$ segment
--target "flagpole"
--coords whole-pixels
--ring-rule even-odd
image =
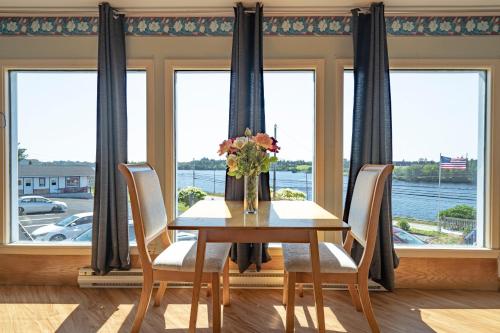
[[[442,156],[440,152],[439,162],[438,181],[438,193],[437,208],[438,206],[437,213],[437,218],[438,232],[441,232],[441,224],[439,215],[440,211],[440,207],[441,189],[441,166]]]

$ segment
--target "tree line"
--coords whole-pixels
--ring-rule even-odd
[[[206,158],[201,158],[203,159],[194,160],[187,162],[178,162],[177,165],[178,170],[226,170],[226,160],[218,160]],[[272,171],[275,166],[276,171],[286,171],[297,172],[312,173],[312,161],[297,160],[293,161],[289,160],[279,160],[271,168]]]

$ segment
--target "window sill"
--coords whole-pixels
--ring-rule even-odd
[[[37,244],[13,243],[11,244],[6,244],[0,245],[0,254],[38,255],[78,255],[91,256],[91,246],[88,244],[60,244],[62,245],[44,244],[41,243]],[[132,244],[130,253],[134,255],[138,254],[137,247]]]

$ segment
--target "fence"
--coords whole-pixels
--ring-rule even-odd
[[[475,227],[476,223],[476,219],[468,219],[449,217],[441,217],[440,220],[440,226],[445,229],[453,231],[462,231],[460,232],[468,231],[472,231]]]

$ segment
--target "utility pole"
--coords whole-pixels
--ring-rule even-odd
[[[275,200],[276,196],[276,163],[274,163],[273,166],[273,198],[271,199]],[[277,141],[277,124],[274,124],[274,137]],[[276,157],[276,152],[274,152],[274,157]]]
[[[192,163],[193,161],[192,166],[193,164],[192,173],[192,186],[195,187],[195,160],[193,157]]]

